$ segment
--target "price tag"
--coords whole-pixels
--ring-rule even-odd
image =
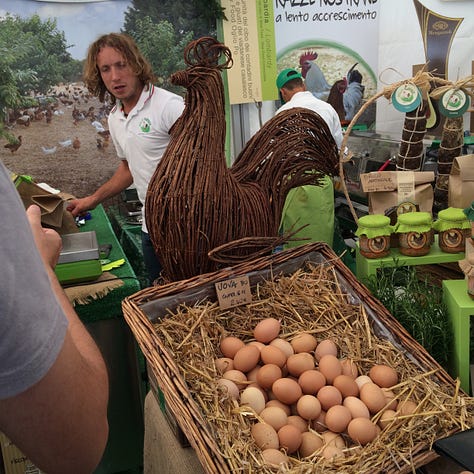
[[[421,92],[417,86],[413,83],[408,82],[398,87],[392,94],[391,98],[393,106],[400,112],[409,112],[414,110],[418,108],[421,103],[421,99],[422,97]]]
[[[453,88],[444,93],[439,102],[439,109],[442,114],[447,117],[453,118],[462,116],[467,110],[470,104],[469,96],[464,90],[460,89],[455,89]]]
[[[215,286],[218,298],[219,304],[222,309],[226,309],[244,304],[250,303],[252,299],[250,284],[248,276],[243,276],[215,283]]]

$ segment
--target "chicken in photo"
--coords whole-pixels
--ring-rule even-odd
[[[347,77],[347,87],[344,93],[343,98],[345,113],[345,120],[351,121],[361,107],[364,94],[365,87],[362,83],[362,74],[354,67],[359,63],[355,63],[348,72]]]
[[[315,62],[318,56],[319,55],[315,52],[308,51],[301,55],[299,61],[303,78],[304,78],[307,90],[311,92],[318,98],[325,101],[327,100],[331,87],[319,65]]]
[[[4,145],[4,149],[5,148],[9,149],[11,153],[15,153],[20,147],[22,144],[22,136],[20,135],[13,141]]]

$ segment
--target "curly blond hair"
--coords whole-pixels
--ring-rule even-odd
[[[108,93],[111,103],[115,105],[116,99],[107,89],[103,81],[99,70],[97,66],[97,57],[101,49],[107,46],[115,49],[123,55],[127,63],[143,84],[146,85],[153,83],[155,78],[151,65],[141,53],[132,37],[124,33],[109,33],[101,36],[89,46],[83,72],[83,79],[87,89],[103,103]]]

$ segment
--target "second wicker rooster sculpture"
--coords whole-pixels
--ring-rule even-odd
[[[226,131],[224,90],[221,71],[232,66],[231,51],[224,45],[211,37],[204,37],[190,43],[184,53],[187,69],[176,73],[171,77],[172,83],[186,87],[185,110],[170,132],[170,143],[149,184],[145,206],[146,222],[154,248],[163,265],[163,279],[168,282],[186,279],[215,270],[238,260],[251,259],[268,252],[282,240],[278,235],[282,210],[287,194],[291,188],[307,184],[318,184],[324,175],[336,176],[339,161],[337,146],[324,120],[314,112],[301,108],[296,108],[280,113],[268,121],[248,142],[231,167],[227,166],[225,154],[225,139]],[[224,247],[230,258],[226,264],[214,249]]]

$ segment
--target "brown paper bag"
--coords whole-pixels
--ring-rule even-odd
[[[474,200],[474,154],[462,155],[454,158],[448,183],[448,206],[463,209],[469,207]]]
[[[65,209],[66,200],[61,193],[55,194],[49,192],[30,180],[25,180],[22,176],[17,176],[15,180],[15,184],[18,192],[23,202],[25,209],[34,204],[38,205],[41,211],[41,221],[44,226],[52,228],[61,234],[71,233],[79,231],[74,218],[70,212]]]
[[[410,171],[383,171],[363,174],[360,175],[361,180],[362,190],[368,194],[369,214],[383,214],[387,215],[400,213],[398,212],[392,212],[401,206],[401,212],[413,211],[414,210],[432,213],[434,195],[432,183],[435,179],[434,172],[430,171],[426,172]]]

